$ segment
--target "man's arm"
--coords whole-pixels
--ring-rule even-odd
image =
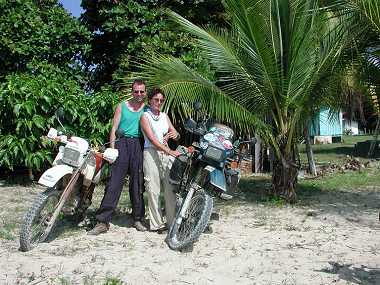
[[[169,126],[168,133],[165,135],[164,140],[166,143],[170,138],[177,141],[180,137],[179,133],[177,131],[172,124],[168,116],[166,114],[167,121]]]
[[[110,139],[110,146],[111,148],[115,148],[116,132],[117,129],[119,125],[121,116],[121,102],[117,107],[115,111],[113,119],[112,126],[109,139]]]

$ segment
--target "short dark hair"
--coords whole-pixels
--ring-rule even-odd
[[[165,98],[165,94],[164,94],[163,90],[157,87],[154,87],[148,94],[148,100],[152,99],[155,95],[160,94],[162,94],[163,98]]]
[[[131,86],[132,90],[135,84],[138,85],[142,85],[146,86],[145,82],[143,81],[145,80],[139,79],[135,79],[132,84]]]

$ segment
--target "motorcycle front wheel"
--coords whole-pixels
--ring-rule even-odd
[[[43,192],[39,194],[25,215],[20,230],[20,251],[28,251],[35,247],[39,243],[45,241],[50,231],[46,234],[46,229],[55,210],[60,198],[62,191],[57,190],[58,189],[55,187],[49,188]]]
[[[180,215],[181,209],[183,205],[178,210],[175,219],[170,227],[166,241],[169,247],[174,250],[179,250],[189,246],[194,243],[205,230],[209,222],[213,206],[213,201],[211,197],[202,189],[196,191],[191,199],[190,203],[185,216],[179,224],[180,219],[181,221]]]
[[[56,224],[57,219],[66,201],[70,196],[79,177],[79,172],[77,172],[71,176],[69,181],[62,191],[62,184],[64,184],[64,177],[57,182],[55,186],[46,190],[37,196],[32,205],[25,215],[20,230],[20,251],[29,251],[38,244],[45,241]]]

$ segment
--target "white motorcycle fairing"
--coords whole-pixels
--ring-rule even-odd
[[[38,182],[40,184],[48,187],[52,187],[64,176],[68,174],[72,174],[74,169],[67,165],[62,165],[57,165],[45,171],[40,178]]]

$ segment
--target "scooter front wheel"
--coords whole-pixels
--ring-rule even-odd
[[[211,197],[202,189],[196,191],[191,200],[186,213],[185,217],[180,217],[181,208],[178,210],[176,217],[173,222],[171,226],[167,236],[166,241],[169,247],[174,250],[179,250],[184,248],[194,243],[205,230],[210,219],[211,214],[213,206],[213,201]],[[183,203],[181,207],[182,209]]]
[[[46,229],[50,222],[60,198],[62,192],[58,190],[54,187],[55,188],[49,188],[42,193],[40,193],[34,201],[32,205],[25,215],[20,230],[20,251],[28,251],[35,247],[37,244],[46,240],[48,233],[46,235]]]
[[[38,196],[31,207],[26,214],[20,229],[20,250],[25,251],[29,251],[38,244],[45,241],[56,224],[57,219],[66,201],[70,196],[79,177],[80,173],[77,170],[71,177],[64,190],[62,191],[61,185],[63,178],[57,182],[54,188],[49,188]]]

